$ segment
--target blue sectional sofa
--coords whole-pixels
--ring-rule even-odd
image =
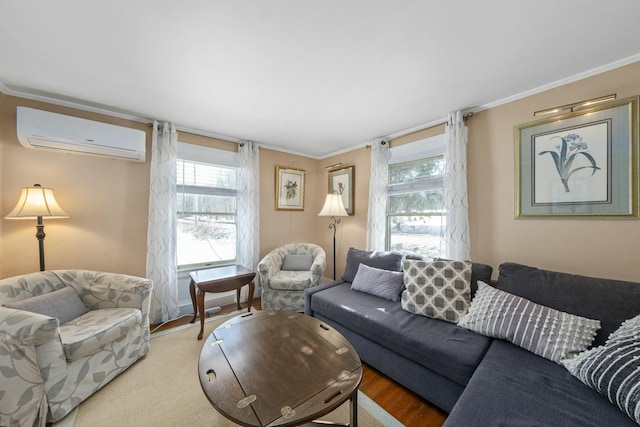
[[[360,251],[351,248],[347,257],[347,266],[342,279],[308,289],[305,293],[305,314],[318,318],[342,333],[352,344],[364,362],[449,413],[445,426],[638,426],[633,420],[605,398],[573,376],[563,365],[539,356],[504,340],[488,337],[445,321],[414,314],[402,309],[401,303],[352,289],[352,282],[360,262],[379,269],[401,271],[402,256],[398,254]],[[601,345],[623,321],[640,314],[640,283],[592,278],[548,271],[513,263],[505,263],[500,266],[498,279],[493,286],[541,305],[588,318],[601,320],[601,327],[596,336],[592,346]],[[474,262],[471,277],[471,297],[476,293],[478,280],[491,284],[492,267]]]

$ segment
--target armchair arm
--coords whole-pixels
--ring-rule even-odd
[[[324,273],[326,266],[326,255],[324,251],[320,251],[315,257],[312,265],[310,270],[312,279],[312,287],[319,285],[321,279]]]
[[[0,425],[45,425],[48,410],[46,392],[47,387],[53,385],[66,375],[66,364],[60,341],[58,320],[44,315],[0,306]],[[53,351],[40,352],[44,347]]]
[[[279,271],[282,265],[283,259],[283,254],[278,250],[274,250],[266,255],[260,262],[258,265],[258,271],[262,287],[269,287],[269,280],[273,275]]]

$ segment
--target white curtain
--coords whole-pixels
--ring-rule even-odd
[[[237,188],[238,188],[237,209],[236,263],[255,272],[259,259],[259,150],[257,144],[251,141],[247,141],[239,144],[238,157]],[[247,287],[243,287],[241,299],[246,299]]]
[[[150,187],[146,269],[147,277],[153,280],[153,297],[151,303],[150,323],[160,323],[178,317],[179,313],[178,288],[176,266],[176,170],[177,148],[177,133],[174,124],[163,123],[159,126],[154,120],[153,126],[152,143],[150,159]]]
[[[446,145],[445,158],[444,197],[444,205],[447,213],[444,237],[444,257],[456,260],[470,260],[470,242],[468,216],[467,183],[467,170],[466,154],[468,138],[468,129],[464,122],[463,114],[459,111],[454,113],[450,113],[445,128],[445,141]]]
[[[366,245],[366,249],[376,251],[385,251],[386,220],[388,176],[388,168],[390,156],[389,145],[388,141],[381,139],[377,139],[371,143],[371,168],[369,192],[369,200]]]

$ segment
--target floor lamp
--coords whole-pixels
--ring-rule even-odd
[[[335,281],[336,275],[336,226],[342,221],[335,217],[348,216],[343,204],[342,195],[338,194],[327,194],[324,204],[318,216],[330,216],[332,221],[329,225],[329,229],[333,229],[333,278]]]
[[[35,186],[22,188],[19,200],[15,207],[10,213],[5,216],[5,219],[36,219],[36,235],[39,245],[39,251],[40,271],[45,271],[44,250],[44,240],[45,236],[43,218],[68,218],[68,215],[64,212],[55,199],[53,189],[41,187],[38,183],[33,185]]]

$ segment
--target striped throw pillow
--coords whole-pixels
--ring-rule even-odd
[[[587,385],[606,397],[637,423],[640,424],[640,315],[622,323],[619,329],[612,333],[604,345],[582,352],[574,358],[562,361],[569,372]]]
[[[480,281],[478,281],[478,290],[467,312],[459,321],[458,325],[489,337],[504,339],[535,354],[560,364],[562,359],[573,357],[590,346],[600,325],[600,321],[577,316],[534,303],[528,300],[494,288]]]

